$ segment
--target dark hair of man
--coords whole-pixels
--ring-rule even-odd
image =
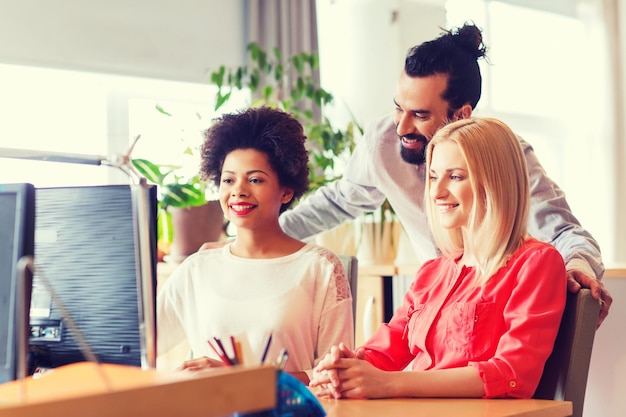
[[[287,209],[291,204],[305,193],[309,187],[308,174],[308,156],[305,146],[306,137],[303,132],[303,127],[293,116],[281,110],[265,107],[245,109],[237,113],[226,114],[217,119],[213,125],[205,131],[205,139],[201,149],[201,158],[200,173],[203,179],[212,181],[219,186],[222,168],[225,158],[230,152],[240,149],[252,149],[262,152],[267,155],[270,165],[277,174],[280,184],[293,190],[294,198],[288,203],[281,206],[281,212]]]
[[[444,74],[448,76],[447,86],[442,98],[449,103],[450,113],[468,103],[474,108],[480,99],[482,79],[477,59],[486,57],[487,48],[483,43],[481,29],[472,24],[465,23],[461,28],[454,28],[443,32],[439,38],[425,42],[410,49],[406,57],[404,70],[410,77],[425,77],[437,74]]]

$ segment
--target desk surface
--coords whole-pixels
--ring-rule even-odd
[[[84,362],[61,367],[39,378],[28,377],[23,381],[13,381],[0,384],[0,417],[27,417],[38,416],[55,417],[78,416],[103,417],[135,417],[139,416],[162,417],[180,416],[191,417],[214,417],[228,415],[236,411],[251,411],[274,407],[276,399],[276,370],[271,366],[222,368],[200,373],[143,371],[139,368],[119,365],[96,364]]]
[[[354,416],[367,417],[457,417],[566,417],[572,414],[572,403],[565,401],[502,399],[483,400],[479,399],[396,399],[374,400],[335,400],[321,397],[320,401],[327,413],[327,417],[350,417]]]

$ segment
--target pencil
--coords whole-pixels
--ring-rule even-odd
[[[239,364],[243,365],[244,361],[242,351],[242,346],[240,341],[236,341],[236,354]]]
[[[224,357],[230,366],[234,365],[233,361],[231,360],[222,343],[220,339],[216,337],[214,337],[214,339],[217,345],[223,354]]]
[[[269,349],[272,339],[272,333],[270,333],[266,342],[263,353],[261,359],[261,364],[263,364],[265,362]]]
[[[238,357],[235,337],[231,335],[230,337],[231,347],[232,345],[233,357],[234,357],[233,361],[235,365],[240,364],[239,355]]]
[[[224,364],[224,365],[229,366],[231,366],[230,362],[223,354],[219,352],[211,342],[210,340],[207,340],[207,342],[211,348]]]

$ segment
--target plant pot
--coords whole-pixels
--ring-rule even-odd
[[[206,204],[201,206],[186,208],[180,208],[168,207],[171,216],[173,231],[173,239],[169,248],[169,253],[167,257],[167,262],[181,262],[188,256],[197,251],[203,243],[216,241],[220,240],[223,232],[225,221],[223,213],[220,206],[219,201],[210,201]]]

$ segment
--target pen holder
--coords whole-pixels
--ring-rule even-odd
[[[327,414],[316,397],[308,388],[308,387],[293,376],[285,372],[277,370],[277,379],[276,405],[273,409],[250,413],[235,413],[232,417],[323,417]]]

